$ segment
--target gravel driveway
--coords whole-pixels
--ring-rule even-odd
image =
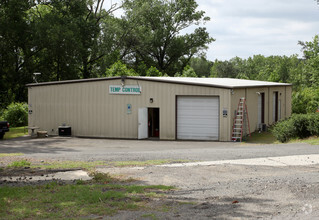
[[[149,211],[148,214],[153,214],[160,219],[310,219],[319,219],[319,165],[311,166],[291,166],[285,167],[263,166],[231,165],[216,165],[212,166],[203,166],[171,168],[165,167],[148,167],[140,169],[134,169],[128,168],[103,170],[112,173],[123,174],[139,179],[145,184],[156,184],[173,185],[180,189],[169,194],[171,211],[166,213],[154,211]],[[133,212],[122,212],[115,216],[114,219],[141,219],[145,212]],[[182,201],[183,206],[175,201]]]

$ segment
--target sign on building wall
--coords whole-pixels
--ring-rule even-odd
[[[141,94],[141,87],[137,85],[128,85],[124,86],[118,85],[110,85],[109,88],[109,94],[133,94],[131,95]]]

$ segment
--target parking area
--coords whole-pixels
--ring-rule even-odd
[[[67,160],[76,160],[89,161],[96,160],[119,161],[127,161],[136,160],[141,161],[145,160],[166,159],[177,159],[197,161],[210,161],[257,158],[302,155],[319,154],[319,146],[300,143],[292,144],[278,144],[264,145],[227,142],[174,141],[160,141],[144,140],[146,141],[132,140],[102,139],[85,138],[53,137],[41,139],[32,139],[28,137],[15,138],[17,139],[5,140],[0,142],[0,153],[22,153],[28,156],[37,158]]]

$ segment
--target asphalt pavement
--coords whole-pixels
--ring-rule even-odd
[[[4,140],[0,141],[0,153],[22,153],[30,157],[48,159],[71,160],[93,161],[94,160],[117,161],[130,161],[135,160],[140,161],[162,159],[173,159],[197,161],[213,161],[258,158],[287,156],[300,155],[306,155],[319,154],[319,145],[311,145],[303,143],[285,144],[264,144],[266,145],[228,142],[211,142],[189,141],[167,141],[145,140],[128,140],[106,139],[83,138],[65,137],[52,137],[40,139],[33,139],[29,137],[16,138],[18,139]]]

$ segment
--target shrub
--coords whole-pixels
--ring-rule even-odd
[[[4,120],[8,121],[10,124],[10,126],[15,127],[27,125],[28,121],[28,105],[25,103],[11,103],[4,112],[3,115]]]
[[[291,119],[290,119],[283,121],[279,122],[273,127],[271,131],[275,138],[281,142],[286,142],[292,137],[296,134],[294,134],[293,124]]]
[[[308,129],[311,134],[311,135],[318,136],[319,136],[319,113],[314,113],[309,116],[310,118],[309,120]]]
[[[109,183],[114,181],[114,180],[110,175],[109,173],[103,173],[95,171],[89,173],[89,177],[90,175],[94,181],[100,183]]]
[[[291,119],[292,121],[293,127],[295,131],[294,137],[303,138],[305,138],[311,136],[311,134],[309,130],[309,115],[305,114],[294,114]]]
[[[287,142],[289,139],[294,138],[304,138],[308,137],[312,135],[319,135],[319,113],[314,113],[310,114],[296,114],[292,115],[289,119],[282,121],[279,122],[273,127],[272,132],[276,139],[282,142]]]

